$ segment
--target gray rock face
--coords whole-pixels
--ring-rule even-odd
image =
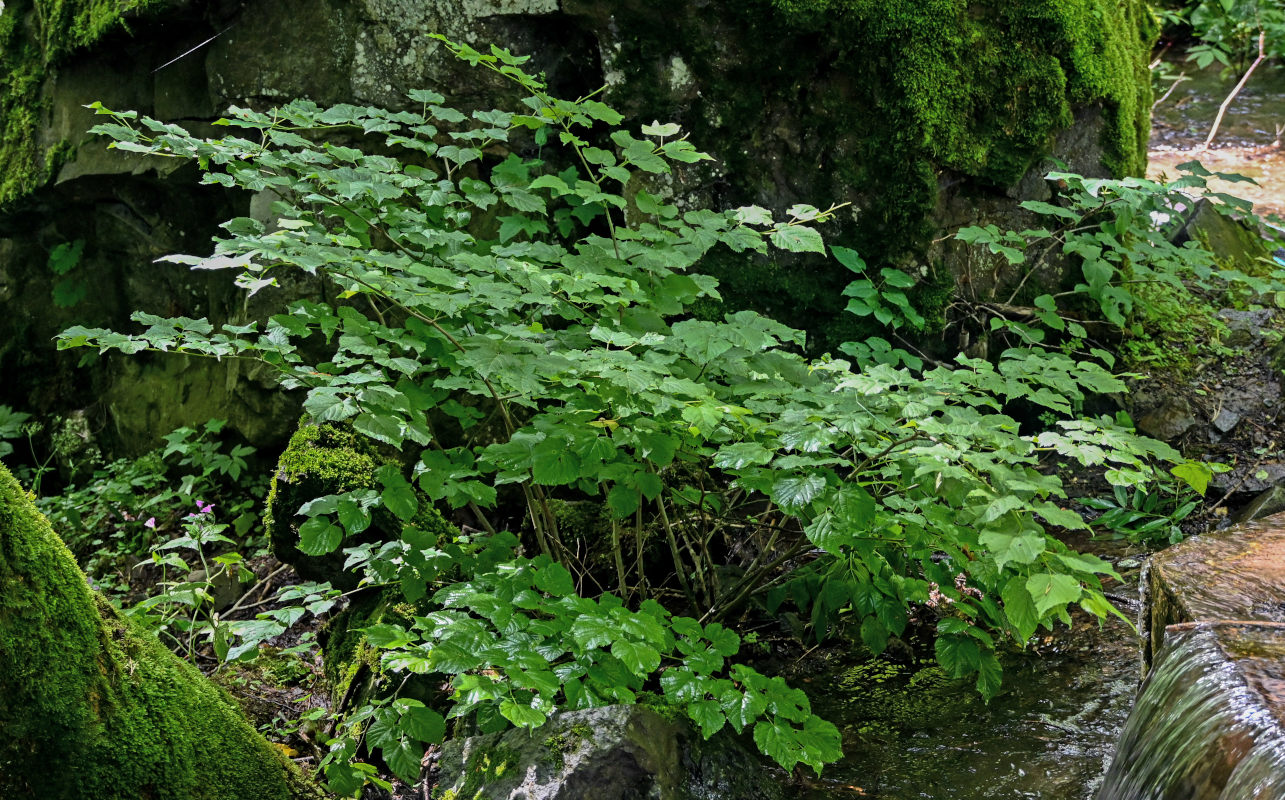
[[[1222,491],[1234,489],[1239,492],[1265,492],[1280,484],[1285,484],[1285,463],[1277,461],[1266,461],[1239,465],[1229,472],[1216,474],[1211,481],[1211,486]]]
[[[1218,312],[1218,318],[1229,328],[1225,344],[1232,347],[1242,347],[1251,344],[1262,337],[1263,333],[1274,326],[1273,312],[1267,309],[1249,310],[1223,309]]]
[[[1140,419],[1137,424],[1138,429],[1149,436],[1170,442],[1181,436],[1197,424],[1197,420],[1190,402],[1184,397],[1178,396],[1165,401],[1160,407],[1152,411]]]
[[[1228,409],[1222,409],[1212,421],[1212,425],[1220,432],[1224,434],[1230,433],[1236,426],[1242,418],[1240,414]]]
[[[779,800],[783,793],[761,761],[721,734],[706,742],[682,722],[670,720],[645,707],[618,705],[557,714],[535,731],[522,729],[452,740],[443,745],[437,767],[438,781],[432,797],[444,800],[764,800]]]
[[[1277,514],[1285,510],[1285,487],[1273,486],[1258,495],[1244,508],[1237,514],[1234,521],[1238,523],[1246,522]]]

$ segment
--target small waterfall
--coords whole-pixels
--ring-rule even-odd
[[[1127,722],[1114,758],[1096,800],[1279,800],[1285,797],[1285,742],[1280,723],[1264,701],[1265,696],[1279,701],[1284,683],[1273,670],[1265,674],[1260,665],[1272,662],[1256,643],[1267,637],[1280,646],[1285,639],[1279,626],[1261,630],[1252,623],[1176,625],[1166,631],[1164,643]],[[1243,633],[1253,627],[1253,641]]]

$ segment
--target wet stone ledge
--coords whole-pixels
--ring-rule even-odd
[[[1147,628],[1146,663],[1151,664],[1165,636],[1165,627],[1180,623],[1231,621],[1285,622],[1285,513],[1234,526],[1224,531],[1196,536],[1156,554],[1150,561],[1147,573],[1148,612],[1143,621]]]

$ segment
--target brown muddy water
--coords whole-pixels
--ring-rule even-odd
[[[1254,179],[1258,184],[1214,182],[1213,187],[1252,201],[1258,214],[1285,216],[1285,148],[1278,144],[1285,134],[1285,66],[1267,63],[1259,67],[1229,107],[1210,150],[1201,150],[1220,106],[1240,78],[1236,73],[1226,73],[1218,66],[1196,71],[1195,66],[1179,62],[1172,65],[1174,72],[1185,76],[1169,96],[1154,107],[1148,176],[1157,179],[1177,177],[1177,165],[1197,159],[1210,171],[1240,174]],[[1163,94],[1170,84],[1166,81],[1156,96]]]

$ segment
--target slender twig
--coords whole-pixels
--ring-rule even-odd
[[[855,467],[849,475],[850,479],[865,472],[872,464],[890,454],[894,450],[903,445],[911,443],[918,440],[923,440],[931,437],[921,431],[916,431],[915,433],[904,439],[895,440],[879,452],[873,455],[866,457],[864,461]]]
[[[747,576],[738,585],[738,590],[732,599],[713,608],[700,619],[702,623],[709,619],[721,619],[736,609],[754,592],[762,578],[787,561],[801,553],[811,544],[810,540],[803,538],[792,546],[784,553],[776,559],[760,568],[756,573]]]
[[[687,576],[685,567],[682,560],[680,551],[665,509],[663,492],[657,499],[657,504],[669,547],[681,588],[692,610],[696,611],[699,607]]]
[[[1222,103],[1216,116],[1213,126],[1200,150],[1202,152],[1209,149],[1215,138],[1227,109],[1242,89],[1254,71],[1266,57],[1266,33],[1265,28],[1260,28],[1258,40],[1258,54],[1231,92]]]
[[[1165,44],[1161,51],[1157,54],[1153,60],[1149,65],[1149,69],[1153,70],[1161,64],[1164,56],[1172,46],[1172,42],[1170,42]]]
[[[1158,99],[1153,104],[1152,108],[1153,110],[1167,99],[1181,83],[1182,83],[1191,79],[1186,76],[1185,72],[1179,74],[1167,91]]]
[[[283,564],[274,570],[257,582],[246,592],[242,596],[236,603],[224,612],[222,616],[226,618],[235,612],[243,608],[248,608],[252,606],[244,606],[245,601],[261,587],[268,589],[273,578],[290,568],[290,564]],[[262,594],[258,600],[263,601]]]
[[[617,520],[613,516],[611,522],[611,536],[613,557],[617,573],[618,583],[618,591],[623,600],[626,596],[627,582],[620,539],[619,525]]]

